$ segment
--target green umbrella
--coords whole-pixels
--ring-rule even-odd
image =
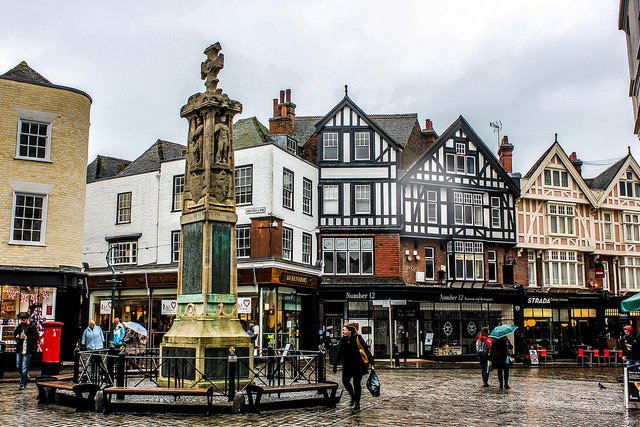
[[[621,310],[624,312],[639,311],[640,309],[640,293],[638,293],[626,299],[621,302]]]
[[[518,326],[512,325],[508,325],[504,324],[498,326],[493,329],[489,335],[489,337],[495,338],[498,339],[508,335],[512,333],[517,329],[518,329]]]

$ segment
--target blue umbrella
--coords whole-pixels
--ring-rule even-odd
[[[498,339],[506,336],[513,333],[517,328],[518,330],[518,326],[512,325],[508,325],[504,324],[498,326],[493,329],[489,335],[489,337],[490,337]]]

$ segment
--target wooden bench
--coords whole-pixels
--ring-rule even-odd
[[[269,386],[252,384],[247,386],[246,389],[248,400],[249,411],[259,412],[261,400],[263,394],[278,394],[278,398],[282,393],[291,393],[315,391],[320,393],[324,396],[325,405],[330,406],[335,406],[338,383],[334,382],[325,382],[323,383],[297,383],[285,385],[273,386]]]
[[[96,394],[99,389],[98,385],[90,383],[74,383],[70,381],[52,380],[45,379],[36,381],[36,385],[38,388],[38,402],[42,404],[52,403],[55,402],[56,390],[64,390],[71,391],[75,394],[76,408],[77,411],[84,409],[93,409]],[[83,397],[86,392],[87,397]]]
[[[179,388],[157,387],[150,388],[132,387],[114,387],[116,386],[103,389],[103,413],[109,413],[111,409],[111,402],[113,394],[124,395],[172,396],[176,401],[179,396],[206,396],[207,400],[207,415],[211,414],[213,402],[214,387],[212,386],[205,388]]]

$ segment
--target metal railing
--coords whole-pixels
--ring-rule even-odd
[[[76,351],[74,367],[74,382],[97,384],[101,388],[114,385],[121,387],[167,387],[176,388],[213,386],[215,395],[228,397],[230,402],[238,391],[242,391],[250,384],[269,386],[302,383],[326,382],[326,353],[323,348],[319,351],[292,351],[288,349],[266,349],[254,355],[252,363],[250,356],[238,356],[232,347],[226,356],[198,358],[193,357],[161,356],[157,348],[149,348],[138,354],[126,354],[116,349]]]

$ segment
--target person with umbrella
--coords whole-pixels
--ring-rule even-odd
[[[491,340],[489,337],[489,330],[487,327],[483,327],[477,337],[476,344],[476,349],[481,367],[482,373],[483,387],[488,387],[489,373],[488,360],[489,362],[489,354],[491,346]]]
[[[509,389],[509,371],[511,363],[511,359],[510,355],[513,347],[507,337],[517,329],[517,326],[511,325],[498,325],[489,335],[489,337],[493,338],[491,345],[490,353],[493,367],[497,370],[500,389],[504,388]]]
[[[140,354],[145,351],[148,339],[148,332],[143,326],[135,322],[124,322],[125,330],[126,330],[123,342],[125,346],[125,354],[131,355],[136,354]]]

